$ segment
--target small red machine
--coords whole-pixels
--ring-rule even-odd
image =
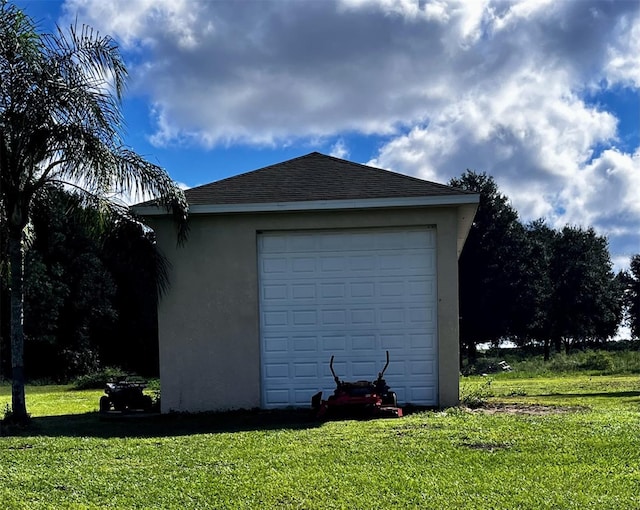
[[[333,395],[329,396],[327,400],[322,400],[322,392],[318,392],[312,398],[311,404],[317,418],[322,418],[330,416],[388,417],[399,417],[403,416],[402,409],[397,406],[397,398],[396,393],[390,390],[383,377],[389,363],[389,352],[386,351],[386,363],[375,381],[363,381],[349,382],[341,381],[333,369],[334,356],[331,355],[330,366],[336,385]]]

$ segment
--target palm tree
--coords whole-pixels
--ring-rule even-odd
[[[183,194],[162,168],[147,161],[123,145],[121,100],[127,72],[117,46],[111,38],[102,36],[88,27],[72,27],[66,34],[59,29],[56,34],[40,34],[32,19],[4,0],[0,3],[0,216],[6,227],[10,276],[11,300],[12,413],[15,421],[26,421],[23,320],[23,239],[33,203],[49,189],[51,184],[61,185],[78,196],[83,204],[94,206],[107,216],[126,217],[131,214],[126,205],[111,200],[119,193],[128,191],[153,197],[174,214],[179,226],[179,239],[183,239],[186,232],[187,205]]]

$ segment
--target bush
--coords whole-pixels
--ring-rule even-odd
[[[4,417],[0,421],[0,436],[5,435],[11,435],[16,433],[22,429],[26,428],[29,424],[31,419],[31,415],[27,413],[26,421],[17,419],[12,409],[9,404],[5,404]]]
[[[485,357],[478,357],[474,362],[463,367],[462,374],[466,376],[471,375],[478,375],[494,373],[502,371],[498,364],[503,358]]]
[[[129,375],[118,367],[107,367],[105,368],[76,378],[73,383],[73,388],[77,390],[92,389],[103,389],[107,382]]]
[[[615,369],[615,363],[611,353],[604,351],[587,351],[582,360],[580,368],[586,370],[598,370],[607,373],[612,373]]]
[[[487,378],[478,385],[471,388],[467,383],[462,382],[460,389],[460,405],[471,408],[476,408],[484,406],[487,402],[487,398],[494,396],[491,386],[493,379],[491,378]]]

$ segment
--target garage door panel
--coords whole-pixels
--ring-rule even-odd
[[[409,388],[407,394],[408,392],[407,400],[412,402],[429,401],[437,401],[437,392],[435,386],[414,386],[416,387]]]
[[[325,300],[329,299],[333,300],[337,298],[340,299],[344,299],[346,296],[346,284],[343,282],[329,282],[319,284],[320,290],[319,296],[321,300]]]
[[[376,311],[372,308],[364,308],[360,309],[355,309],[350,311],[350,326],[357,328],[369,328],[375,325],[376,321]]]
[[[293,257],[290,262],[290,268],[292,273],[296,276],[302,273],[310,274],[311,275],[315,275],[317,271],[317,259],[314,257]]]
[[[318,312],[314,309],[301,309],[299,310],[294,310],[289,314],[291,319],[290,325],[294,327],[301,327],[318,326]]]
[[[376,371],[375,361],[365,361],[357,360],[355,361],[351,361],[350,372],[353,377],[359,380],[372,380],[372,374],[375,375]]]
[[[433,360],[427,359],[414,360],[408,361],[408,373],[412,375],[433,375],[435,372],[435,368]]]
[[[412,326],[416,326],[424,324],[433,324],[435,317],[435,312],[433,308],[410,308],[408,311],[407,322]]]
[[[319,373],[318,368],[318,363],[314,361],[310,362],[293,362],[293,373],[294,377],[299,378],[313,378],[314,382],[318,377]]]
[[[259,248],[262,255],[264,259],[268,259],[270,254],[280,254],[288,252],[288,236],[268,235],[270,236],[261,236],[259,240]]]
[[[307,282],[303,283],[293,283],[289,285],[291,300],[294,302],[303,304],[312,299],[314,303],[317,297],[316,292],[316,284],[313,282]]]
[[[279,380],[288,381],[290,376],[289,367],[289,363],[282,363],[270,362],[265,365],[265,377],[269,380]]]
[[[285,406],[289,405],[290,400],[289,391],[288,389],[283,387],[284,388],[271,388],[266,390],[266,400],[270,406]]]
[[[287,311],[282,310],[282,311],[275,310],[273,311],[264,311],[262,315],[264,326],[265,328],[281,326],[287,326],[289,323],[288,315]]]
[[[320,337],[320,352],[325,355],[328,354],[329,356],[332,354],[344,352],[347,350],[347,336],[343,334],[336,334],[332,335],[325,335]]]
[[[304,252],[316,252],[318,248],[319,239],[315,236],[310,234],[300,234],[300,233],[294,236],[287,236],[287,248],[289,253]]]
[[[422,349],[433,351],[436,349],[435,336],[434,334],[426,334],[421,332],[419,333],[409,333],[408,335],[410,348],[413,350]]]
[[[288,286],[285,284],[265,284],[262,289],[262,296],[264,300],[275,301],[281,300],[286,300],[288,297]]]
[[[362,255],[353,255],[349,257],[349,268],[352,274],[359,274],[368,273],[372,274],[376,269],[376,257],[372,255],[364,254]]]
[[[393,351],[404,350],[406,343],[406,336],[403,334],[396,334],[393,333],[389,334],[380,334],[380,347],[384,350]]]
[[[307,407],[313,395],[317,393],[317,388],[311,387],[306,388],[301,388],[293,391],[293,405],[296,407]]]
[[[372,334],[366,335],[351,335],[351,350],[357,352],[367,351],[370,352],[375,352],[377,346],[376,335]]]
[[[437,404],[435,297],[435,231],[426,229],[371,229],[366,231],[294,232],[261,234],[259,238],[260,299],[263,407],[279,407],[290,405],[308,406],[311,396],[320,390],[331,393],[335,386],[328,361],[334,354],[336,375],[344,380],[374,380],[384,365],[386,349],[390,352],[391,362],[384,377],[403,403]]]
[[[289,353],[289,337],[283,337],[273,336],[267,339],[265,337],[263,344],[263,350],[267,353],[272,357],[279,353],[285,356]]]
[[[286,258],[280,257],[269,257],[262,260],[261,268],[264,275],[271,275],[275,273],[285,274],[288,270],[289,264]]]
[[[425,296],[435,296],[435,279],[422,279],[418,280],[414,279],[406,280],[405,286],[408,296],[412,297]]]
[[[296,353],[300,353],[301,356],[305,353],[317,353],[318,349],[318,340],[316,336],[297,336],[291,338],[291,350]]]

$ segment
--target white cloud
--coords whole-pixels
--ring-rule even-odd
[[[622,18],[616,25],[617,37],[608,49],[608,61],[605,68],[606,74],[611,83],[619,83],[636,88],[640,87],[640,25],[637,21],[633,22],[626,18]]]
[[[350,152],[345,142],[342,138],[335,142],[330,151],[330,155],[338,158],[345,159],[349,158]]]
[[[372,161],[376,165],[443,182],[469,168],[491,173],[525,219],[544,216],[558,226],[566,223],[592,225],[609,235],[617,257],[640,252],[640,205],[633,195],[639,188],[639,156],[616,148],[619,135],[615,115],[585,102],[585,94],[615,86],[640,88],[640,13],[635,2],[523,0],[514,2],[445,0],[343,0],[316,2],[213,2],[189,0],[66,0],[67,12],[121,40],[131,62],[134,92],[148,97],[156,130],[150,138],[157,145],[195,145],[207,147],[235,144],[284,145],[296,140],[339,139],[331,153],[347,156],[348,133],[384,135],[389,139]]]
[[[511,77],[529,74],[539,92],[571,93],[605,77],[615,82],[634,81],[640,68],[638,64],[640,23],[632,3],[522,1],[510,3],[483,1],[342,0],[335,2],[211,2],[191,0],[66,0],[66,13],[117,37],[129,51],[136,92],[147,95],[154,106],[157,143],[191,142],[208,146],[227,143],[270,143],[297,137],[328,136],[347,131],[390,135],[402,128],[427,121],[451,105],[480,97],[523,93]],[[561,71],[567,74],[560,91],[554,82]]]

